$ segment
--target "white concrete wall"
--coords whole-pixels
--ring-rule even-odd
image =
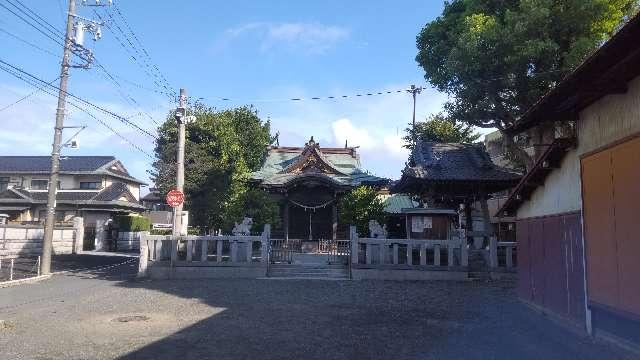
[[[561,168],[553,171],[545,180],[544,185],[537,188],[532,195],[529,201],[525,202],[518,210],[518,218],[527,218],[582,210],[581,195],[580,156],[616,141],[640,132],[640,76],[628,84],[629,88],[627,94],[610,95],[603,98],[585,109],[580,113],[577,125],[577,147],[566,154],[561,163]]]
[[[0,258],[6,258],[32,256],[37,256],[42,254],[42,243],[44,235],[44,229],[41,227],[11,225],[0,228]],[[82,235],[76,237],[75,228],[56,228],[54,231],[53,244],[53,254],[69,254],[73,253],[75,240],[82,241]]]
[[[517,218],[526,218],[577,211],[581,210],[581,188],[579,162],[578,156],[576,150],[571,150],[566,154],[561,163],[561,167],[550,173],[544,181],[544,185],[537,188],[533,193],[528,201],[522,204],[518,211]]]

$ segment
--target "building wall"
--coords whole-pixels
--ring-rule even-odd
[[[628,92],[624,94],[606,96],[582,111],[577,126],[577,148],[568,152],[562,161],[560,169],[553,171],[545,180],[544,185],[537,188],[531,196],[530,200],[523,204],[518,211],[517,218],[526,218],[549,215],[581,210],[580,157],[585,154],[611,143],[625,138],[640,131],[640,77],[630,82]]]
[[[42,255],[42,245],[44,234],[44,228],[36,226],[7,225],[5,226],[0,226],[0,259],[4,258],[27,257]],[[66,228],[55,228],[53,236],[52,249],[54,254],[69,254],[73,252],[75,241],[81,241],[82,236],[77,229],[68,227]]]
[[[584,299],[583,262],[581,218],[579,211],[566,214],[518,220],[517,225],[518,257],[518,293],[521,299],[546,309],[577,324],[584,324]]]
[[[640,76],[627,84],[629,88],[627,94],[611,95],[603,98],[581,112],[578,124],[579,145],[578,150],[579,154],[581,155],[613,142],[624,138],[632,134],[640,132]]]

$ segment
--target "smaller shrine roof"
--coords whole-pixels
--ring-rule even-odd
[[[427,141],[420,141],[415,147],[412,152],[410,161],[405,168],[401,179],[393,188],[393,192],[406,192],[410,193],[417,187],[430,185],[436,183],[448,183],[453,184],[458,183],[473,184],[497,191],[501,188],[508,188],[515,185],[522,175],[517,172],[506,168],[500,167],[494,164],[485,150],[482,144],[438,143]]]

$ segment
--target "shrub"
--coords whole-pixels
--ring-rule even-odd
[[[149,218],[141,216],[119,216],[115,219],[120,231],[128,232],[132,232],[149,231],[151,228],[151,222]]]

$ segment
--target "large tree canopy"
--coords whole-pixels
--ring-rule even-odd
[[[434,142],[449,143],[472,143],[479,139],[480,135],[474,131],[474,127],[447,118],[442,114],[434,114],[424,121],[417,122],[415,128],[411,127],[406,129],[407,135],[402,139],[406,142],[404,146],[411,149],[413,147],[414,139],[420,139]]]
[[[249,203],[256,208],[256,202],[261,202],[264,207],[270,209],[272,205],[267,203],[268,199],[252,193],[248,194],[247,180],[250,172],[259,168],[266,148],[271,142],[269,121],[263,122],[252,107],[242,107],[229,110],[219,111],[201,104],[196,104],[189,112],[196,117],[195,122],[187,125],[185,152],[185,208],[190,211],[190,224],[229,230],[233,223],[242,219],[244,206]],[[155,150],[156,159],[151,174],[154,182],[163,195],[175,186],[175,165],[177,142],[177,128],[173,113],[170,113],[165,122],[160,128]],[[266,221],[276,219],[260,219]]]
[[[455,0],[446,3],[442,15],[425,26],[417,37],[418,52],[416,60],[425,71],[425,78],[437,89],[451,96],[445,107],[451,118],[481,127],[504,129],[518,119],[521,114],[573,69],[616,30],[626,18],[637,10],[638,0]],[[526,157],[525,153],[516,149],[512,141],[505,136],[506,145],[521,157]]]

